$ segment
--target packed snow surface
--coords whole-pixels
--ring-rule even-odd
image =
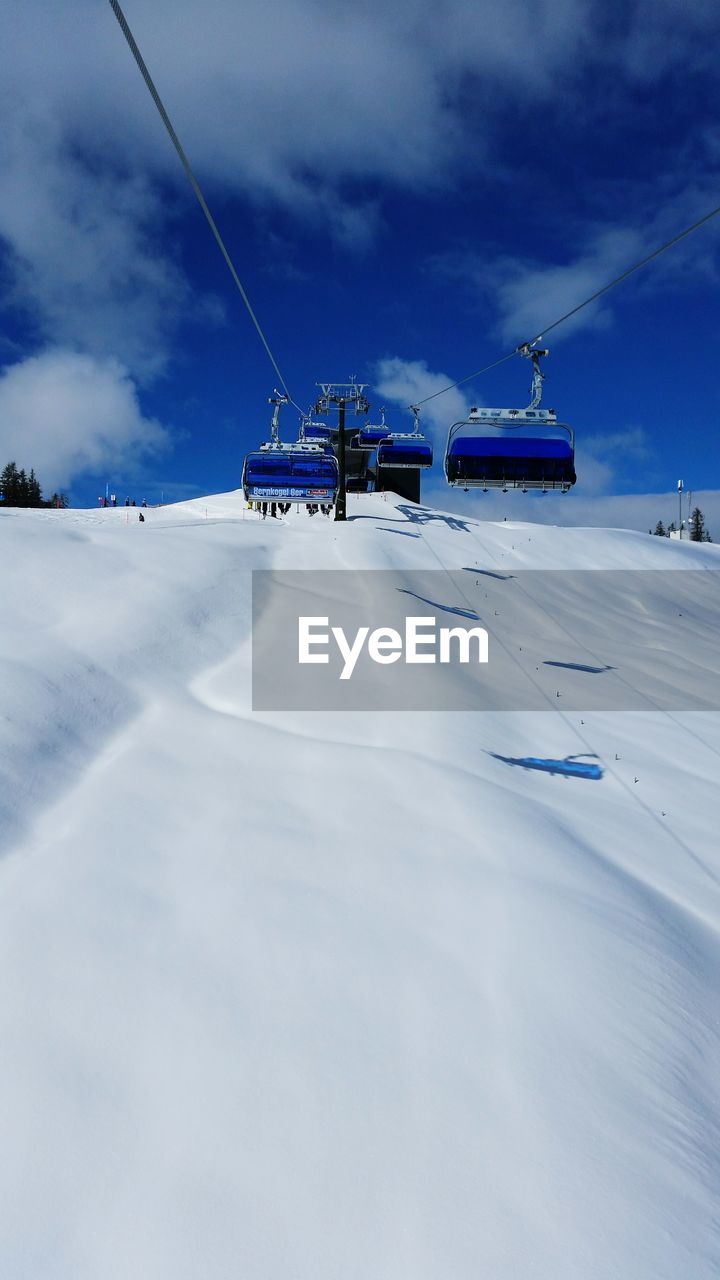
[[[142,526],[135,511],[1,511],[0,868],[0,1274],[4,1280],[341,1280],[710,1280],[720,1269],[719,1005],[720,975],[720,714],[707,712],[253,714],[251,709],[251,568],[377,569],[720,569],[720,550],[624,532],[461,520],[378,495],[352,498],[346,525],[295,514],[262,522],[233,493],[149,511]],[[525,769],[512,761],[596,752],[604,776],[594,781]],[[693,634],[704,626],[700,599],[691,626],[678,618],[678,648],[693,673]],[[566,653],[574,617],[556,618]]]

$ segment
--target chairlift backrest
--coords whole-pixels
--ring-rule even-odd
[[[574,461],[574,434],[570,425],[559,423],[553,410],[473,409],[466,420],[456,422],[449,430],[445,459],[445,471],[448,484],[466,487],[540,489],[567,492],[576,480]]]
[[[242,483],[245,498],[249,501],[279,500],[306,503],[332,503],[336,501],[339,482],[338,464],[334,454],[318,443],[303,442],[287,445],[276,440],[262,444],[259,450],[249,453],[244,460]]]

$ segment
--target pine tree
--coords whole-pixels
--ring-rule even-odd
[[[40,484],[33,468],[27,476],[24,469],[19,470],[13,460],[7,464],[0,474],[0,505],[35,508],[54,505],[67,506],[67,498],[63,495],[54,494],[52,500],[44,501]]]
[[[28,506],[33,507],[39,507],[43,505],[42,494],[40,486],[33,468],[31,470],[28,480]]]
[[[15,462],[10,462],[4,468],[0,476],[0,501],[5,505],[11,506],[15,504],[14,500],[16,496],[17,470]]]
[[[704,517],[700,508],[696,507],[693,511],[690,518],[690,540],[696,542],[702,542],[707,540],[704,522]]]
[[[656,525],[654,532],[654,536],[666,537],[666,531],[664,526],[661,520],[659,520]]]
[[[667,527],[666,536],[668,536],[676,531],[676,526],[673,520]]]

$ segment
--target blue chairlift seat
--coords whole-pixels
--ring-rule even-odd
[[[267,444],[246,456],[243,468],[242,485],[246,501],[287,501],[308,504],[320,503],[331,504],[336,501],[339,484],[338,459],[321,444],[304,442],[291,445],[276,443]]]
[[[390,434],[386,425],[367,425],[361,428],[353,440],[353,447],[372,450],[376,449],[380,442],[386,440]]]
[[[433,460],[433,448],[431,442],[419,434],[406,433],[402,434],[397,433],[388,436],[379,443],[377,449],[377,463],[379,467],[406,468],[418,469],[431,467]]]
[[[450,428],[445,457],[445,472],[448,483],[452,486],[510,489],[514,488],[568,491],[576,481],[574,461],[574,435],[571,427],[557,422],[554,411],[532,410],[516,411],[480,410],[465,421],[456,423]]]
[[[332,449],[332,429],[322,424],[311,422],[305,426],[303,439],[307,443],[314,443],[322,445],[326,449]]]

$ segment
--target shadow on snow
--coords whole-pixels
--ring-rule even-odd
[[[617,669],[611,665],[597,666],[579,663],[550,660],[545,660],[543,665],[594,674],[599,674]]]
[[[576,777],[592,780],[600,780],[603,776],[603,770],[600,765],[592,762],[593,757],[591,753],[580,753],[591,755],[591,760],[580,759],[578,755],[568,756],[561,760],[528,756],[520,758],[507,757],[494,752],[487,752],[493,758],[512,766],[518,766],[526,769],[561,775],[567,777]]]
[[[396,588],[402,594],[406,594],[435,609],[471,620],[476,621],[480,621],[480,617],[474,610],[453,606],[444,605],[423,596],[406,588]]]

